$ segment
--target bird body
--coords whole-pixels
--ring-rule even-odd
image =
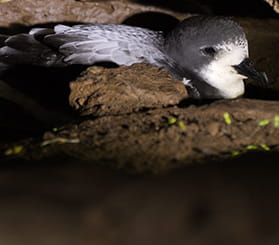
[[[19,34],[12,36],[0,36],[0,63],[5,64],[28,64],[44,66],[66,66],[76,64],[90,65],[100,62],[113,62],[119,65],[131,65],[135,63],[148,63],[160,67],[165,67],[175,78],[184,82],[193,98],[235,98],[241,96],[244,92],[244,85],[243,80],[252,72],[255,78],[263,83],[267,83],[267,78],[265,74],[247,66],[248,52],[248,44],[243,29],[234,21],[225,17],[196,16],[184,20],[168,34],[158,31],[153,31],[145,28],[111,24],[92,24],[69,26],[57,25],[53,28],[34,28],[27,34]]]

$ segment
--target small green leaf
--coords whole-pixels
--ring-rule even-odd
[[[179,124],[179,126],[182,131],[186,131],[186,125],[183,123],[185,122],[179,121],[178,126]]]
[[[264,126],[270,123],[270,121],[266,119],[267,120],[263,120],[258,123],[259,126]]]
[[[169,118],[168,123],[170,125],[175,124],[177,122],[177,118],[174,117],[170,119]]]
[[[233,151],[231,152],[232,156],[236,156],[240,155],[240,152],[238,151]]]
[[[53,128],[52,129],[53,132],[57,132],[58,130],[59,129],[55,127]]]
[[[4,155],[8,156],[13,155],[20,154],[23,150],[24,149],[23,146],[19,145],[15,145],[17,146],[13,146],[12,148],[7,149],[4,153]]]
[[[277,129],[279,126],[279,115],[275,115],[274,118],[274,125]]]
[[[23,146],[19,145],[20,146],[15,146],[14,149],[14,154],[18,154],[22,152],[23,150]]]
[[[270,147],[264,144],[259,145],[265,150],[268,151],[270,151]]]
[[[4,153],[5,156],[9,156],[13,154],[13,150],[14,149],[11,148],[7,149]]]
[[[256,145],[248,145],[246,148],[249,150],[254,150],[258,148]]]
[[[230,115],[228,112],[225,112],[223,116],[226,124],[230,125],[232,122]]]

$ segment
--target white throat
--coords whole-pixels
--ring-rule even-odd
[[[229,99],[236,98],[244,94],[244,90],[245,90],[243,81],[246,77],[237,73],[237,71],[231,66],[240,64],[244,59],[244,58],[248,57],[248,51],[247,47],[241,47],[233,45],[228,46],[223,46],[220,50],[219,54],[208,65],[203,67],[199,72],[204,80],[209,84],[214,87],[218,89],[221,96],[223,98]]]

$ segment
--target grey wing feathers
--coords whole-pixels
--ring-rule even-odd
[[[55,34],[47,35],[44,40],[48,45],[57,47],[60,53],[62,53],[65,57],[64,62],[71,64],[84,64],[89,65],[98,62],[108,61],[113,62],[119,65],[129,65],[140,62],[155,63],[150,56],[155,52],[161,52],[154,47],[154,39],[158,42],[161,38],[154,38],[162,34],[145,29],[126,26],[123,25],[97,24],[95,25],[79,25],[71,27],[61,25],[55,26]],[[154,37],[153,39],[149,37]]]
[[[54,29],[42,28],[34,28],[27,34],[20,34],[9,37],[0,36],[0,62],[10,64],[20,63],[27,64],[31,64],[47,66],[62,66],[72,64],[79,64],[90,65],[99,62],[113,62],[119,65],[129,65],[142,62],[160,65],[158,61],[163,55],[159,47],[162,45],[163,37],[162,33],[153,31],[147,29],[122,25],[104,24],[90,25],[78,25],[71,27],[60,25],[55,26]]]
[[[47,66],[56,64],[61,63],[62,57],[60,54],[36,39],[34,35],[26,34],[18,34],[10,37],[2,38],[0,48],[0,62],[6,64],[31,64]]]

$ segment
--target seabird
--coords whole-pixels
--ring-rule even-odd
[[[193,16],[182,21],[171,31],[166,34],[162,32],[139,27],[111,24],[88,24],[69,26],[59,24],[51,28],[34,28],[27,34],[19,34],[11,36],[0,35],[0,61],[1,65],[28,64],[50,67],[68,66],[75,64],[92,65],[99,62],[111,62],[121,65],[129,66],[135,63],[147,63],[166,68],[175,78],[181,80],[185,85],[193,98],[211,98],[215,99],[222,98],[229,99],[236,98],[244,94],[244,84],[243,80],[249,77],[255,80],[261,85],[266,86],[268,82],[266,74],[254,68],[248,54],[248,43],[244,32],[240,25],[228,17],[206,16]]]

